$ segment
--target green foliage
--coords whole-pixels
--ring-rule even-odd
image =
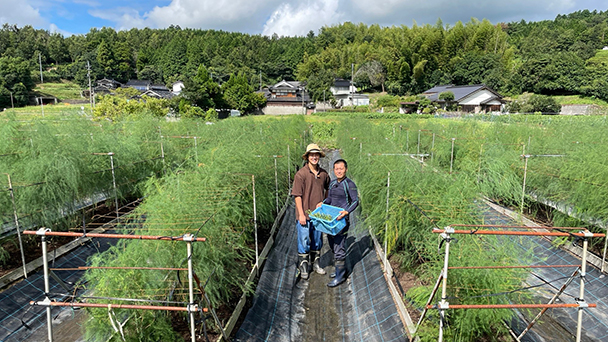
[[[438,99],[444,101],[449,102],[454,101],[455,96],[453,92],[449,91],[444,91],[446,92],[443,92],[438,95]]]
[[[251,118],[235,120],[224,120],[213,125],[196,125],[191,121],[185,120],[164,126],[166,134],[177,135],[191,134],[202,137],[197,153],[177,169],[160,179],[150,178],[143,189],[146,199],[132,217],[138,219],[145,215],[145,221],[134,230],[139,234],[177,236],[187,233],[197,234],[208,240],[193,243],[193,257],[195,273],[203,283],[210,279],[205,288],[214,308],[233,299],[234,293],[241,289],[255,259],[253,252],[253,233],[252,179],[251,174],[255,175],[255,184],[258,226],[261,234],[266,234],[275,216],[275,177],[273,159],[259,156],[270,156],[284,153],[288,144],[293,152],[297,151],[293,138],[306,129],[302,116],[287,120],[272,120],[256,121]],[[124,298],[188,301],[187,293],[181,290],[185,275],[182,271],[179,277],[176,272],[129,270],[91,270],[86,274],[87,286],[94,287],[96,295]],[[126,241],[95,257],[91,264],[99,266],[147,266],[184,267],[186,259],[186,247],[184,242],[152,241]],[[170,317],[160,312],[141,310],[128,312],[132,317],[124,327],[125,337],[130,340],[139,340],[143,336],[166,341],[180,340],[171,329]],[[95,318],[86,322],[87,341],[105,341],[114,331],[107,317],[107,309],[91,309],[89,313]],[[284,157],[278,164],[279,179],[281,199],[288,195],[287,172],[288,160]],[[124,226],[125,231],[132,231],[134,224]],[[115,309],[118,316],[127,314]],[[203,300],[197,295],[196,302]],[[168,150],[168,154],[179,150]],[[300,163],[293,158],[292,163]],[[172,292],[174,286],[179,288]]]
[[[164,99],[158,99],[146,96],[143,96],[139,99],[132,99],[127,97],[108,95],[98,96],[97,104],[93,111],[93,115],[95,118],[102,119],[119,120],[128,116],[134,116],[148,114],[158,117],[166,116],[169,112],[169,102]]]
[[[470,121],[465,125],[434,120],[418,121],[412,120],[393,122],[353,119],[342,121],[343,128],[336,129],[339,145],[344,152],[343,156],[352,162],[349,171],[351,177],[357,182],[365,220],[363,227],[371,227],[382,239],[387,238],[389,254],[398,253],[403,267],[417,274],[428,284],[432,285],[443,266],[443,258],[437,251],[437,236],[430,231],[434,226],[442,227],[455,223],[481,224],[482,218],[475,214],[477,207],[474,202],[479,197],[477,174],[463,170],[451,175],[445,172],[446,154],[451,148],[451,139],[442,139],[437,136],[432,150],[432,135],[421,135],[421,152],[434,152],[434,158],[430,166],[422,166],[414,159],[382,154],[415,152],[417,138],[411,133],[424,129],[442,132],[445,136],[469,134],[484,128]],[[454,300],[469,304],[507,303],[511,300],[522,301],[521,297],[515,298],[483,295],[507,291],[520,285],[523,274],[519,271],[500,273],[474,270],[459,272],[448,284],[448,293]],[[513,255],[514,243],[506,239],[462,237],[451,252],[450,266],[463,265],[501,265],[521,262],[525,255]],[[509,320],[513,313],[507,310],[463,310],[451,312],[449,318],[451,323],[447,332],[450,340],[477,341],[486,336],[495,336],[497,332],[507,334],[502,324],[502,320]],[[419,305],[424,305],[432,290],[432,286],[424,286],[408,291],[407,295]],[[425,341],[436,340],[437,329],[423,328]],[[387,181],[390,171],[390,192],[388,216],[386,212]],[[456,160],[472,168],[458,151]],[[432,312],[430,320],[428,325],[435,325],[438,317]],[[450,158],[448,154],[447,159],[448,170]],[[428,218],[419,211],[424,211]]]
[[[47,82],[47,78],[45,75],[45,83],[36,85],[34,91],[38,92],[47,96],[53,96],[61,100],[65,100],[82,99],[80,91],[82,91],[80,87],[72,82],[61,82],[53,83]]]
[[[197,73],[192,79],[187,79],[184,83],[183,96],[191,102],[204,110],[208,110],[210,108],[224,108],[224,103],[222,96],[221,89],[217,83],[212,80],[206,68],[202,64],[198,69]]]
[[[397,109],[400,105],[401,99],[399,96],[383,95],[378,97],[377,96],[375,106],[378,107],[397,107]]]
[[[224,99],[227,105],[244,113],[250,112],[265,105],[266,100],[262,94],[255,93],[253,87],[248,84],[244,74],[240,73],[237,75],[231,75],[229,80],[221,86],[222,88]]]

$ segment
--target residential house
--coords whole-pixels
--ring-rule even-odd
[[[130,87],[138,90],[142,92],[149,90],[152,84],[150,80],[130,80],[123,86],[126,87]]]
[[[266,107],[262,110],[264,114],[270,115],[293,114],[304,114],[310,112],[314,105],[311,103],[310,98],[303,85],[297,81],[286,81],[284,80],[276,84],[260,91],[263,93],[267,100]]]
[[[487,112],[498,112],[502,110],[505,102],[502,95],[490,88],[482,84],[483,85],[472,85],[462,86],[446,85],[436,86],[420,94],[432,102],[438,104],[445,108],[448,105],[455,103],[461,111],[474,113]],[[444,100],[439,99],[440,94],[445,92],[450,92],[454,94],[454,100],[449,103]]]
[[[112,79],[104,78],[100,80],[97,80],[96,83],[97,87],[103,87],[107,89],[113,90],[117,88],[122,87],[122,83],[119,82]]]
[[[357,89],[350,81],[340,78],[336,78],[334,84],[330,89],[331,92],[336,102],[336,107],[349,106],[369,105],[369,96],[364,94],[357,94]]]
[[[142,96],[146,96],[161,99],[170,99],[176,96],[173,92],[163,85],[154,85],[152,84],[148,87],[149,89],[143,92],[139,95],[132,97],[135,98],[141,98]]]

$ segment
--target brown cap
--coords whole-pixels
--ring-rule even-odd
[[[302,157],[305,161],[307,158],[309,153],[319,153],[321,157],[325,157],[325,153],[322,151],[321,150],[317,144],[312,143],[307,146],[305,154],[302,155]]]

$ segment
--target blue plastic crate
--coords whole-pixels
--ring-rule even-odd
[[[343,209],[338,207],[322,204],[322,206],[316,209],[309,215],[312,222],[316,230],[332,235],[336,235],[346,226],[346,222],[345,217],[339,220],[335,220]],[[332,220],[325,220],[311,216],[318,213],[332,215]]]

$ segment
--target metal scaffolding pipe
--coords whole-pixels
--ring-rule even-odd
[[[47,310],[54,306],[63,307],[89,307],[94,308],[127,309],[147,310],[170,311],[180,311],[185,312],[190,311],[188,307],[157,306],[145,305],[118,304],[104,303],[92,303],[70,302],[42,302],[30,301],[30,305],[48,306]],[[203,308],[203,312],[208,312],[207,308]],[[198,310],[198,305],[194,309]]]
[[[168,270],[183,271],[187,271],[189,268],[180,268],[158,267],[103,267],[99,266],[95,267],[91,266],[78,266],[80,267],[68,268],[50,268],[51,271],[82,271],[90,269],[113,269],[136,270]]]
[[[122,239],[151,240],[178,241],[183,241],[185,237],[181,236],[176,237],[162,236],[137,235],[115,234],[91,233],[86,234],[73,232],[54,232],[48,231],[44,232],[36,231],[31,231],[27,230],[22,233],[28,235],[59,236],[70,237],[80,237],[99,238]],[[206,241],[206,238],[195,238],[191,241]]]
[[[532,227],[528,226],[505,225],[484,225],[462,224],[452,224],[451,227],[478,227],[482,228],[484,227],[493,228],[491,227],[498,228],[515,228],[528,229],[532,228]],[[534,229],[540,229],[555,230],[559,229],[564,230],[584,230],[587,228],[583,227],[552,227],[541,226],[537,227],[533,227],[533,230]]]
[[[555,268],[576,267],[580,267],[580,265],[522,265],[520,266],[478,266],[456,267],[449,267],[449,269],[506,269],[527,268]]]
[[[503,235],[526,236],[561,236],[566,237],[570,236],[585,237],[605,237],[605,234],[589,233],[584,232],[574,233],[550,232],[541,232],[533,231],[535,232],[525,231],[500,231],[478,230],[455,230],[449,233],[457,234],[480,235]],[[442,229],[438,229],[434,228],[432,232],[434,233],[441,234],[446,231]]]
[[[576,300],[580,305],[578,309],[577,325],[576,342],[580,342],[582,333],[582,321],[583,309],[587,304],[585,303],[584,296],[585,281],[586,271],[588,244],[588,240],[586,237],[583,241],[583,251],[581,263],[580,282],[579,292],[579,296]],[[591,304],[588,305],[591,306]]]
[[[46,237],[42,236],[42,245],[43,263],[44,285],[45,296],[44,303],[51,303],[50,299],[47,295],[50,293],[49,274],[48,264],[47,245]],[[52,323],[52,314],[51,305],[46,308],[47,323],[47,327],[48,341],[51,342],[53,341]]]
[[[191,341],[196,342],[195,322],[194,317],[194,311],[190,309],[195,307],[194,298],[193,275],[192,249],[192,240],[195,236],[188,234],[184,236],[187,243],[187,256],[188,274],[189,294],[189,298],[188,309],[190,321],[190,325]]]
[[[27,278],[26,260],[25,259],[23,246],[20,229],[19,221],[16,206],[14,194],[14,190],[12,184],[10,174],[6,174],[8,178],[9,190],[12,203],[14,217],[15,227],[17,232],[18,240],[20,251],[22,261],[22,265],[24,274],[24,278],[28,279]]]
[[[440,308],[441,310],[450,309],[522,309],[545,308],[581,308],[587,307],[592,308],[596,308],[598,304],[585,304],[581,306],[581,304],[482,304],[480,305],[447,305]],[[435,305],[428,305],[427,308],[430,309],[439,307]]]

